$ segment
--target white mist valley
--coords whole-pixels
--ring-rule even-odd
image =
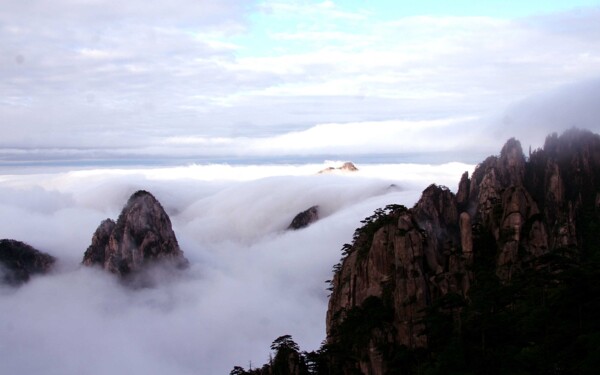
[[[457,163],[434,165],[416,164],[358,165],[359,172],[316,174],[328,164],[257,166],[201,165],[167,168],[82,170],[66,172],[3,175],[0,184],[2,237],[20,240],[59,258],[51,275],[37,277],[17,289],[2,287],[0,301],[1,373],[89,373],[208,374],[227,373],[233,365],[261,364],[268,360],[270,341],[283,334],[291,334],[303,347],[316,349],[325,337],[324,318],[327,306],[326,280],[331,278],[331,268],[339,259],[341,246],[350,241],[361,220],[378,208],[394,202],[412,207],[424,188],[434,182],[447,185],[454,191],[462,173],[473,169],[472,165]],[[179,278],[166,278],[153,288],[132,290],[123,286],[109,273],[79,265],[97,226],[106,218],[116,218],[130,195],[140,188],[153,192],[170,216],[177,239],[191,266]],[[320,219],[309,227],[295,231],[285,230],[295,215],[313,205],[320,206]]]

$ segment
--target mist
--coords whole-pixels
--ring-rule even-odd
[[[455,189],[461,173],[474,167],[460,162],[440,165],[360,165],[357,173],[315,174],[329,164],[261,166],[197,165],[176,168],[116,169],[65,171],[3,175],[0,180],[0,237],[23,241],[58,258],[57,266],[50,275],[39,276],[17,289],[0,286],[0,373],[69,374],[145,373],[150,374],[227,374],[234,365],[259,366],[268,360],[270,343],[281,334],[291,334],[304,350],[315,350],[325,338],[325,315],[327,304],[326,280],[331,277],[331,268],[339,260],[341,246],[350,240],[361,219],[391,202],[413,206],[424,188],[434,181]],[[79,265],[96,227],[107,217],[116,219],[128,196],[139,189],[149,190],[156,196],[170,216],[180,245],[191,264],[189,269],[176,277],[154,274],[157,284],[151,288],[133,290],[122,285],[111,274]],[[305,229],[294,231],[285,230],[295,215],[313,205],[320,206],[320,220]]]
[[[504,141],[510,137],[515,137],[520,140],[524,148],[530,146],[534,149],[542,147],[545,137],[549,134],[554,132],[559,134],[572,127],[590,130],[594,132],[600,132],[600,106],[598,102],[600,95],[600,77],[592,79],[574,82],[535,94],[514,102],[509,106],[490,119],[487,129],[491,137]]]

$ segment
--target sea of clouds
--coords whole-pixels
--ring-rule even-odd
[[[438,165],[411,164],[359,165],[359,173],[316,174],[330,164],[241,166],[221,165],[194,165],[170,168],[53,170],[44,172],[20,170],[18,174],[0,174],[0,237],[23,241],[58,258],[58,265],[52,274],[35,278],[19,288],[0,287],[0,374],[106,374],[110,373],[159,374],[227,374],[234,365],[258,366],[268,361],[270,343],[280,335],[291,334],[303,350],[315,350],[325,338],[325,316],[327,305],[326,279],[331,278],[331,267],[339,261],[341,245],[350,241],[361,220],[378,208],[394,202],[412,207],[424,188],[434,182],[456,189],[461,173],[474,169],[472,165],[453,163]],[[116,218],[130,195],[139,188],[152,192],[170,215],[175,233],[191,267],[177,278],[165,278],[156,287],[134,290],[123,286],[113,276],[100,270],[81,266],[80,262],[95,229],[104,218]],[[295,215],[314,205],[320,206],[322,218],[307,228],[296,231],[285,230]]]

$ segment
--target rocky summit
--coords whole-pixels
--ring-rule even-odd
[[[519,142],[514,139],[508,140],[498,156],[491,156],[477,166],[471,178],[466,172],[459,183],[456,195],[445,187],[432,185],[424,191],[421,198],[412,209],[395,206],[366,219],[366,225],[357,230],[353,244],[346,248],[346,254],[335,273],[327,316],[328,344],[346,351],[347,357],[338,356],[335,360],[342,373],[382,374],[395,373],[403,366],[415,366],[393,359],[402,350],[416,358],[416,353],[433,353],[439,343],[440,336],[436,329],[448,330],[446,340],[461,340],[466,318],[485,325],[480,316],[495,313],[485,307],[475,307],[474,301],[484,303],[478,294],[504,290],[507,295],[503,305],[490,296],[487,302],[499,309],[515,308],[520,300],[514,289],[533,274],[556,279],[540,290],[555,288],[561,277],[557,259],[572,265],[589,253],[597,251],[597,226],[600,222],[600,137],[589,132],[573,129],[558,137],[555,133],[546,139],[545,146],[526,157]],[[438,327],[434,319],[445,319],[446,326]],[[490,336],[490,347],[496,344]]]
[[[27,244],[19,241],[8,239],[2,239],[0,242],[0,283],[12,285],[18,285],[28,281],[32,275],[48,273],[55,262],[55,258],[34,248]]]
[[[304,228],[308,226],[313,223],[319,219],[319,206],[312,206],[306,210],[297,214],[292,221],[288,227],[288,230],[296,230]]]
[[[320,174],[335,172],[341,171],[342,172],[357,172],[359,169],[351,162],[346,162],[341,165],[342,166],[336,167],[328,167],[318,172]]]
[[[116,222],[110,219],[106,219],[99,225],[92,238],[92,242],[86,251],[82,263],[87,266],[99,266],[108,271],[123,277],[136,273],[148,266],[159,263],[165,263],[179,268],[187,266],[188,262],[179,246],[168,215],[155,197],[147,191],[138,191],[131,196]]]

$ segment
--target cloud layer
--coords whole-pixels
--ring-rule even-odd
[[[11,162],[48,159],[121,159],[134,156],[145,158],[168,155],[203,156],[244,153],[280,155],[277,141],[294,138],[303,144],[289,151],[298,154],[322,150],[318,132],[330,124],[352,129],[355,123],[373,130],[374,140],[362,146],[369,151],[379,150],[389,134],[379,124],[413,122],[413,136],[428,140],[441,132],[427,133],[429,120],[451,121],[458,118],[479,118],[483,128],[489,116],[522,99],[556,89],[562,85],[597,79],[600,66],[597,23],[600,10],[594,7],[515,19],[465,16],[416,15],[384,19],[378,14],[333,3],[285,2],[270,0],[256,3],[193,1],[179,0],[165,4],[136,1],[46,1],[28,2],[7,0],[0,7],[0,106],[2,159]],[[206,140],[195,148],[183,148],[172,139]],[[424,152],[434,149],[426,143],[414,148]],[[457,133],[450,125],[443,134]],[[300,136],[314,133],[316,138],[305,139]],[[398,142],[396,149],[402,150],[406,143]],[[344,136],[338,131],[332,141]],[[482,144],[477,138],[469,146]]]
[[[434,180],[454,187],[461,173],[473,166],[455,163],[436,166],[420,165],[359,165],[359,174],[313,175],[325,165],[260,167],[194,166],[186,168],[127,170],[96,170],[3,176],[0,185],[0,237],[22,240],[59,258],[59,267],[53,275],[36,278],[17,290],[0,288],[0,372],[38,374],[102,374],[120,372],[159,374],[226,374],[234,365],[263,364],[268,358],[269,343],[281,334],[291,333],[303,348],[316,349],[324,338],[324,318],[327,300],[325,280],[331,277],[331,266],[338,261],[342,244],[350,241],[354,230],[374,209],[390,203],[413,204],[424,187]],[[129,195],[140,187],[152,191],[170,215],[180,244],[192,267],[179,278],[163,280],[159,287],[135,291],[122,287],[111,276],[95,269],[82,268],[79,263],[97,225],[106,217],[115,218]],[[288,232],[284,230],[295,214],[315,204],[322,206],[322,220],[303,230]]]

